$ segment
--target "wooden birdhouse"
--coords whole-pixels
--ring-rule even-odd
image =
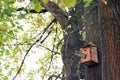
[[[80,59],[80,63],[83,64],[88,65],[86,66],[90,66],[94,64],[98,63],[98,58],[97,49],[96,45],[95,45],[91,42],[89,42],[89,43],[85,45],[81,48],[80,47],[80,52],[83,54],[85,54],[85,57],[81,57]]]

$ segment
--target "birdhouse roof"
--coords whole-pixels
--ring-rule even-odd
[[[96,45],[91,42],[90,42],[86,44],[81,48],[90,47],[91,46],[96,47]]]

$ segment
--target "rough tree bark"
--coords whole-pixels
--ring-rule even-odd
[[[84,4],[82,2],[78,3],[75,7],[75,11],[73,8],[69,13],[71,17],[69,21],[70,22],[69,26],[71,26],[66,32],[68,33],[64,35],[64,43],[62,51],[62,57],[66,72],[66,80],[79,80],[80,78],[80,73],[79,66],[80,66],[79,62],[79,58],[74,54],[77,49],[78,51],[80,47],[84,45],[83,44],[84,42],[80,40],[80,36],[79,31],[82,29],[83,25],[82,26],[83,20],[82,22],[81,16],[84,12],[83,8]]]
[[[120,51],[120,9],[119,4],[120,6],[120,0],[99,0],[100,12],[100,22],[101,38],[101,42],[102,46],[101,44],[102,50],[101,48],[102,56],[102,80],[120,80],[120,54],[119,49]]]
[[[91,7],[86,8],[85,11],[85,17],[86,25],[85,23],[86,31],[86,42],[90,42],[90,41],[94,43],[97,47],[98,51],[98,58],[99,64],[89,67],[86,66],[85,71],[85,80],[102,80],[101,75],[101,52],[99,51],[101,46],[100,45],[100,40],[99,33],[98,22],[99,24],[98,19],[98,1],[94,0],[90,6]]]
[[[99,64],[93,67],[87,67],[86,70],[86,75],[85,80],[120,80],[120,63],[119,65],[120,57],[120,51],[119,53],[120,47],[120,15],[120,9],[119,4],[120,6],[120,1],[118,0],[99,0],[99,12],[94,12],[96,11],[95,7],[93,7],[93,11],[92,9],[89,15],[87,13],[87,22],[86,27],[87,41],[91,41],[95,43],[96,44],[98,48]],[[98,21],[97,16],[99,19],[100,24],[98,27]],[[99,16],[95,14],[99,13]],[[88,9],[90,10],[92,8]],[[96,22],[97,20],[97,24]]]

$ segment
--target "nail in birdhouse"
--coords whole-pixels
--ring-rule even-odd
[[[89,42],[89,43],[85,45],[81,48],[80,49],[81,53],[87,55],[83,58],[82,56],[80,59],[80,63],[82,64],[86,64],[84,65],[90,66],[94,64],[98,63],[98,58],[97,49],[96,45],[95,45],[91,42]]]

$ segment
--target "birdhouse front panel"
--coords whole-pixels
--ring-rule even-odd
[[[84,64],[88,66],[92,65],[96,63],[98,63],[97,52],[97,48],[93,46],[86,46],[85,48],[84,46],[81,50],[81,52],[85,54],[87,56],[85,58],[81,58],[80,61],[81,64]]]
[[[87,56],[85,58],[81,58],[80,63],[86,64],[87,62],[91,60],[90,49],[89,47],[84,47],[86,48],[83,48],[81,52],[85,54]]]

